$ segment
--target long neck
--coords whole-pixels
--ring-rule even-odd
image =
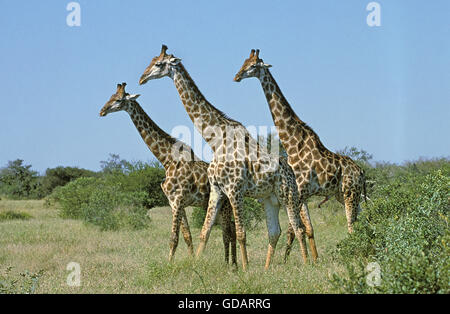
[[[227,126],[235,126],[239,123],[229,118],[222,112],[209,103],[200,91],[182,64],[180,62],[174,70],[173,78],[176,88],[180,96],[182,102],[190,118],[198,130],[214,151],[217,146],[217,142],[218,136],[217,132],[221,132]]]
[[[281,91],[278,85],[268,69],[264,69],[262,74],[260,78],[259,77],[266,98],[275,124],[279,130],[288,130],[289,126],[300,123],[301,124],[305,123],[301,120],[300,120]],[[288,123],[282,123],[284,122],[290,122]]]
[[[259,78],[273,118],[274,123],[277,128],[281,142],[287,151],[291,145],[299,146],[300,150],[305,144],[311,148],[315,147],[324,148],[317,134],[304,122],[298,117],[281,91],[277,83],[268,69],[264,69],[260,77]],[[303,139],[310,138],[312,142],[301,141],[291,141],[294,134]]]
[[[174,162],[182,159],[187,161],[194,160],[200,160],[194,153],[191,147],[174,138],[165,132],[151,119],[137,102],[133,101],[127,110],[136,128],[144,141],[155,156],[161,163],[166,170]]]

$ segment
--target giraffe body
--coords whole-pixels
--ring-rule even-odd
[[[193,249],[191,233],[185,211],[186,206],[197,206],[207,210],[210,191],[210,187],[207,174],[208,164],[197,157],[189,146],[175,139],[158,127],[145,112],[135,99],[139,95],[128,95],[124,90],[126,83],[118,85],[117,91],[101,110],[100,115],[105,117],[108,113],[122,110],[127,112],[145,143],[164,167],[166,173],[165,180],[161,183],[161,187],[168,200],[172,210],[172,226],[170,244],[169,260],[172,261],[177,247],[180,227],[190,254],[193,255]],[[236,265],[236,240],[234,224],[231,219],[232,213],[230,204],[226,200],[221,216],[221,220],[226,263],[228,263],[230,248],[232,255],[232,263]]]
[[[248,262],[246,247],[246,235],[242,220],[243,202],[245,196],[251,197],[263,200],[266,213],[266,220],[269,236],[269,245],[265,267],[269,266],[273,254],[281,231],[278,218],[279,206],[286,208],[293,233],[297,236],[300,243],[303,259],[307,261],[307,252],[305,243],[305,233],[308,235],[314,261],[317,257],[312,227],[307,207],[300,207],[300,198],[295,182],[295,175],[286,160],[268,154],[250,134],[242,124],[229,118],[222,112],[210,104],[204,97],[178,58],[166,54],[167,47],[163,46],[160,56],[154,58],[140,79],[140,84],[145,84],[148,80],[161,78],[165,76],[172,78],[185,108],[194,125],[211,147],[214,153],[213,158],[208,168],[208,177],[211,187],[207,216],[201,232],[201,240],[197,255],[201,254],[205,247],[213,224],[217,214],[221,209],[223,200],[228,198],[231,204],[235,220],[237,239],[240,245],[243,268],[246,269]]]

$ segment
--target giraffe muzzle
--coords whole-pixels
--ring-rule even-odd
[[[144,75],[146,74],[142,75],[139,81],[140,86],[141,85],[145,84],[148,80],[148,75]]]

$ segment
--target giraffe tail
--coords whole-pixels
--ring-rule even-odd
[[[367,205],[367,198],[366,183],[366,178],[364,172],[362,173],[363,175],[363,187],[364,197],[364,201]]]

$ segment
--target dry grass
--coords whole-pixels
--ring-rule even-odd
[[[27,213],[33,217],[28,220],[9,220],[0,222],[0,272],[12,265],[14,272],[43,270],[36,293],[327,293],[334,292],[329,282],[330,274],[343,271],[340,265],[332,260],[331,252],[338,241],[346,236],[344,211],[337,203],[329,202],[321,209],[317,209],[314,203],[310,204],[310,211],[312,216],[320,258],[317,263],[304,265],[301,260],[297,242],[287,264],[283,263],[284,248],[286,243],[285,232],[280,239],[274,262],[269,271],[263,271],[267,242],[265,223],[261,223],[258,228],[247,233],[250,266],[248,271],[236,270],[224,263],[221,232],[219,228],[214,228],[205,253],[198,261],[187,256],[187,250],[181,236],[174,264],[168,264],[168,242],[170,231],[171,214],[169,208],[156,208],[151,210],[151,223],[147,229],[138,231],[101,231],[80,221],[60,219],[54,208],[45,208],[42,201],[15,201],[1,200],[0,211],[14,211]],[[71,287],[66,284],[66,279],[70,272],[65,269],[70,262],[78,262],[81,267],[81,287]],[[281,228],[286,231],[287,223],[286,214],[281,213]],[[192,228],[195,247],[198,242],[199,229]],[[190,218],[191,211],[187,210]]]

